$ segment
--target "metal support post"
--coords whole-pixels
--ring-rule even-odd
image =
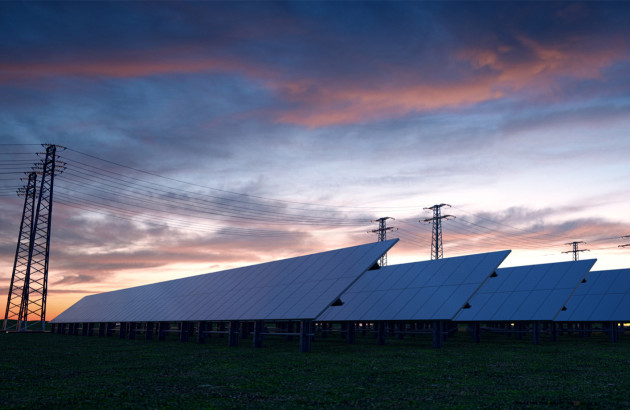
[[[614,343],[618,342],[618,323],[616,322],[609,322],[609,334],[610,340],[613,344]]]
[[[321,322],[321,337],[323,338],[327,338],[328,336],[328,331],[329,325],[327,322],[323,322],[322,324]]]
[[[237,347],[239,343],[239,321],[231,321],[229,322],[228,345],[230,347]],[[225,324],[221,321],[220,328],[225,328]]]
[[[201,344],[205,343],[207,326],[207,322],[203,321],[199,321],[197,327],[198,330],[197,335],[197,344]]]
[[[261,348],[263,344],[264,322],[261,320],[256,320],[254,323],[253,348]]]
[[[433,348],[441,348],[443,343],[443,321],[438,320],[434,320],[433,323],[432,335],[433,337]]]
[[[181,322],[180,323],[180,342],[187,342],[189,338],[189,322],[185,321]]]
[[[481,337],[481,323],[479,322],[475,322],[469,326],[473,327],[472,328],[473,334],[473,341],[476,343],[480,343]]]
[[[312,320],[300,320],[300,352],[304,353],[307,352],[311,352],[312,348]]]
[[[355,344],[356,342],[356,323],[354,322],[347,322],[346,325],[346,339],[347,343],[351,344]]]
[[[136,337],[136,333],[137,323],[135,322],[130,322],[128,326],[129,326],[129,332],[128,337],[130,340],[134,340]]]
[[[294,331],[294,325],[293,321],[289,320],[287,323],[287,333],[293,333]],[[293,340],[293,336],[289,335],[286,338],[287,341],[291,341]]]
[[[540,322],[536,321],[535,320],[532,324],[532,332],[533,342],[536,346],[540,344]]]
[[[153,336],[153,332],[154,326],[153,322],[146,322],[145,327],[145,340],[152,340]]]
[[[386,322],[384,321],[380,321],[378,322],[377,323],[377,344],[380,345],[384,345],[385,343],[385,336]]]
[[[120,324],[119,331],[119,338],[122,339],[126,338],[127,332],[127,325],[129,325],[125,322],[121,322]]]
[[[170,323],[168,322],[159,322],[158,336],[158,340],[163,342],[166,338],[167,332],[168,332],[170,327]]]

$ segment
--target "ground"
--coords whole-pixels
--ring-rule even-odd
[[[262,349],[251,348],[251,340],[242,340],[239,347],[228,348],[226,339],[214,336],[205,344],[181,343],[173,338],[164,342],[35,333],[31,334],[0,334],[0,347],[3,357],[0,364],[2,407],[91,408],[97,407],[152,408],[323,408],[368,407],[388,408],[447,407],[552,407],[556,408],[579,407],[630,407],[627,389],[630,384],[630,342],[627,336],[614,345],[603,335],[596,334],[588,338],[565,336],[554,342],[547,340],[537,347],[528,339],[519,340],[502,335],[485,335],[481,344],[475,344],[465,333],[450,338],[441,349],[432,349],[430,336],[408,337],[404,340],[388,340],[386,346],[379,346],[368,336],[358,338],[357,344],[350,345],[340,338],[316,339],[311,353],[299,353],[297,341],[267,338]]]

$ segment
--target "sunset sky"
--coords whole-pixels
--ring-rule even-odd
[[[0,287],[0,307],[6,305],[23,204],[15,190],[46,142],[68,147],[60,155],[67,168],[55,181],[47,320],[55,316],[83,295],[376,241],[374,218],[389,216],[400,241],[389,254],[389,264],[430,259],[431,225],[417,222],[432,215],[422,208],[447,202],[443,212],[457,217],[443,222],[445,257],[512,248],[503,266],[571,260],[569,241],[585,241],[580,258],[598,258],[594,270],[630,267],[630,237],[630,195],[630,2],[297,2],[0,2]]]

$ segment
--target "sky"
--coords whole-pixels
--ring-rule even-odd
[[[630,187],[627,182],[630,163],[630,2],[62,2],[0,2],[0,306],[6,304],[24,201],[15,192],[46,143],[60,145],[60,173],[55,177],[49,273],[47,319],[51,319],[85,295],[376,241],[377,218],[388,217],[388,238],[401,238],[388,255],[388,264],[430,259],[431,245],[430,211],[423,208],[443,203],[443,241],[444,257],[507,249],[513,250],[502,266],[570,261],[570,242],[582,240],[580,258],[598,258],[594,270],[630,268],[630,237]]]

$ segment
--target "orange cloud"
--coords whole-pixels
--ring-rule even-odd
[[[341,84],[319,85],[315,80],[309,81],[302,80],[290,85],[284,84],[282,88],[288,99],[300,104],[300,108],[278,113],[275,120],[280,123],[290,123],[314,127],[354,123],[443,108],[460,107],[504,97],[524,89],[532,90],[537,93],[548,93],[560,77],[570,77],[582,79],[600,78],[602,69],[611,65],[616,61],[628,59],[625,42],[612,40],[606,47],[585,50],[578,38],[560,46],[546,46],[526,37],[518,37],[523,50],[516,51],[511,46],[499,46],[495,49],[468,49],[456,53],[455,60],[470,64],[470,74],[461,79],[429,85],[423,78],[422,73],[400,72],[401,83],[377,87],[367,87],[363,84]],[[527,58],[510,60],[512,52],[523,53]]]
[[[210,72],[231,72],[254,79],[289,103],[289,108],[271,109],[272,118],[278,123],[296,124],[313,128],[318,127],[363,122],[444,108],[462,107],[509,96],[524,90],[546,95],[562,76],[583,79],[601,78],[601,70],[617,61],[628,59],[626,41],[612,39],[603,47],[596,47],[579,38],[570,39],[559,45],[543,45],[530,38],[519,36],[516,45],[466,49],[454,53],[451,63],[459,69],[459,78],[429,80],[422,68],[401,66],[393,67],[385,62],[373,62],[372,73],[368,70],[356,79],[344,81],[339,79],[334,72],[323,72],[318,78],[306,77],[293,67],[275,67],[270,63],[261,63],[242,56],[223,58],[206,56],[208,52],[194,47],[182,47],[132,54],[122,54],[72,61],[21,63],[0,63],[0,83],[4,83],[56,76],[72,76],[130,78],[164,74],[184,74]],[[379,80],[379,74],[390,72],[388,83]],[[431,77],[439,77],[439,73],[431,72]]]
[[[499,46],[496,50],[490,49],[473,49],[460,51],[457,55],[458,59],[469,62],[474,69],[490,68],[495,74],[493,86],[503,89],[511,88],[516,90],[531,86],[540,87],[551,86],[557,77],[566,76],[577,78],[600,78],[602,69],[612,64],[616,61],[628,59],[624,43],[613,39],[604,47],[584,49],[583,39],[577,38],[568,41],[564,44],[555,46],[543,45],[527,37],[519,36],[518,40],[522,48],[517,53],[526,53],[529,57],[525,59],[513,61],[509,53],[516,52],[513,47]]]
[[[176,49],[153,50],[149,53],[135,53],[131,55],[124,53],[96,58],[87,57],[73,60],[21,62],[16,63],[6,62],[0,63],[0,83],[8,83],[16,81],[58,76],[70,76],[130,78],[164,74],[185,74],[203,72],[240,72],[253,77],[258,77],[265,74],[260,72],[259,68],[237,59],[210,57],[204,57],[202,51],[185,47],[180,47]]]
[[[424,111],[447,107],[456,107],[499,98],[504,94],[499,90],[495,90],[490,82],[486,81],[439,85],[422,84],[400,85],[375,89],[364,88],[353,86],[346,88],[333,86],[320,88],[318,95],[312,101],[310,96],[300,93],[296,95],[288,95],[292,100],[304,104],[303,108],[280,113],[276,117],[276,121],[280,123],[290,123],[309,126],[313,128],[322,126],[346,124],[394,116],[399,116],[416,111]]]

